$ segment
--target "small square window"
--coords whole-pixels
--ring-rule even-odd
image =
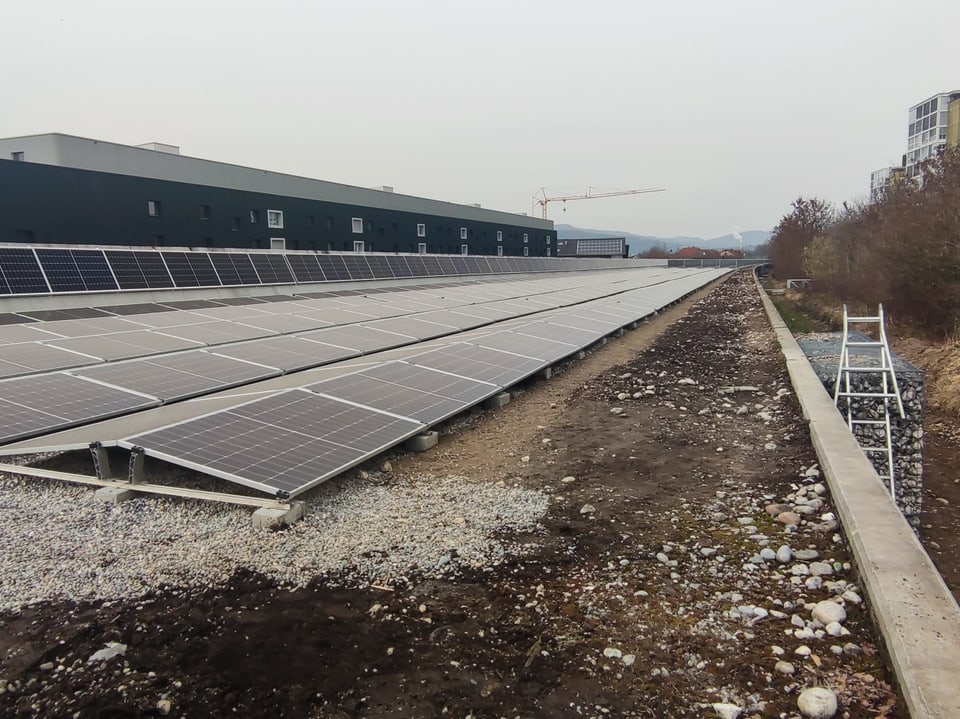
[[[464,256],[468,255],[469,253],[467,244],[462,244],[460,247],[460,254]]]
[[[529,247],[524,247],[523,250],[523,256],[529,256]]]
[[[268,228],[275,229],[282,229],[284,226],[283,211],[279,210],[272,210],[268,209],[266,215]]]
[[[552,236],[548,235],[545,238],[546,242],[546,246],[547,244],[549,246],[551,243],[551,237]]]
[[[523,243],[526,244],[528,243],[528,233],[524,233],[523,236]]]
[[[250,210],[249,213],[249,220],[251,224],[257,224],[259,221],[259,210]]]
[[[353,241],[353,251],[359,253],[364,252],[364,241]]]
[[[499,230],[498,230],[496,234],[496,238],[498,242],[502,241],[503,239],[503,232]]]
[[[211,205],[201,205],[200,210],[200,214],[201,220],[211,220]]]
[[[502,246],[497,246],[497,256],[502,258],[503,254],[503,246],[501,245]]]
[[[11,159],[14,161],[23,162],[25,159],[23,151],[17,151],[15,152],[11,152]]]
[[[147,206],[148,216],[155,217],[160,216],[161,212],[161,203],[158,201],[151,201],[153,200],[147,202]]]
[[[270,240],[270,245],[272,250],[286,250],[285,238],[271,237]]]
[[[427,252],[427,244],[425,243],[418,243],[418,254],[426,254]]]
[[[417,223],[417,237],[426,237],[426,225],[422,223]]]
[[[352,232],[356,234],[363,234],[363,219],[355,217],[352,220]]]
[[[460,239],[465,241],[468,237],[468,229],[465,227],[461,227],[460,230]]]

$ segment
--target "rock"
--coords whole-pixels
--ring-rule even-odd
[[[711,547],[704,547],[699,550],[702,556],[706,557],[710,557],[716,554],[717,550]]]
[[[626,666],[632,666],[635,661],[635,655],[631,654],[627,654],[622,656],[622,663]]]
[[[772,517],[775,517],[782,513],[790,510],[790,506],[785,504],[774,503],[766,506],[765,508],[765,512]]]
[[[679,380],[678,380],[677,384],[680,385],[695,385],[696,381],[690,378],[683,378]]]
[[[609,410],[610,414],[617,415],[622,415],[624,411],[624,408],[620,407],[614,407]]]
[[[812,610],[812,617],[823,625],[827,625],[833,622],[843,623],[847,617],[846,612],[842,606],[832,601],[826,600],[817,603]]]
[[[721,719],[737,719],[741,716],[743,709],[736,705],[727,703],[714,703],[712,706],[715,713]]]
[[[43,671],[48,671],[52,670],[55,666],[53,662],[46,662],[39,665],[39,669]]]
[[[777,557],[777,553],[767,546],[761,549],[759,554],[762,559],[766,561],[772,561]]]
[[[89,663],[105,661],[113,658],[119,655],[124,655],[128,646],[117,642],[107,642],[105,648],[97,651],[88,658],[87,662]]]
[[[822,588],[823,582],[822,578],[819,576],[809,576],[804,582],[805,587],[812,591],[816,591]]]
[[[838,622],[831,622],[825,626],[825,630],[830,636],[837,637],[841,636],[843,633],[843,629],[842,625]]]
[[[380,471],[384,473],[391,473],[393,469],[390,461],[385,461],[381,463],[380,467]]]
[[[660,552],[656,554],[656,558],[660,563],[666,564],[670,561],[668,556],[664,552]]]
[[[606,647],[603,652],[603,655],[608,658],[622,658],[622,652],[620,649],[612,647]]]
[[[794,512],[790,511],[780,513],[776,518],[776,521],[786,525],[798,525],[800,522],[800,516]]]
[[[571,476],[564,476],[560,481],[560,483],[565,484],[567,484],[575,482],[575,477]]]
[[[361,481],[365,481],[369,479],[369,473],[364,470],[359,470],[356,475],[357,479]]]
[[[778,562],[785,564],[791,561],[793,554],[791,548],[787,545],[783,545],[778,548],[775,556]]]
[[[589,503],[583,505],[580,510],[580,514],[582,515],[595,513],[597,511],[595,507]]]
[[[781,660],[776,663],[775,667],[775,671],[782,674],[789,675],[793,675],[795,672],[795,668],[793,664],[786,661]]]
[[[166,699],[162,699],[157,702],[156,707],[157,713],[161,716],[165,716],[169,715],[172,707],[170,700]]]
[[[822,687],[812,687],[802,691],[798,697],[797,702],[798,707],[802,714],[809,719],[830,719],[835,716],[838,708],[837,698],[834,692]]]
[[[801,645],[794,650],[795,655],[806,657],[811,655],[812,651],[809,647],[805,645]]]
[[[851,590],[845,590],[841,596],[843,600],[852,604],[860,604],[862,600],[860,596],[855,592]]]
[[[816,550],[808,549],[800,549],[794,553],[797,559],[804,561],[811,561],[815,560],[819,558],[819,554]]]
[[[810,564],[809,567],[810,574],[817,576],[832,575],[833,573],[833,568],[828,562],[823,562],[815,561]]]

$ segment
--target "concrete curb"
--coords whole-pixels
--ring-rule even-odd
[[[810,435],[859,572],[860,581],[868,597],[874,621],[882,637],[905,704],[912,719],[944,719],[960,717],[960,608],[911,528],[894,504],[795,340],[759,282],[757,288],[784,355],[790,379],[809,425]]]

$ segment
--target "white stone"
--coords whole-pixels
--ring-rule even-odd
[[[832,601],[826,600],[817,603],[812,610],[812,617],[825,626],[833,622],[842,623],[846,620],[847,616],[845,609],[840,605]]]
[[[778,562],[785,564],[791,561],[793,554],[791,548],[787,545],[783,545],[778,548],[775,556]]]
[[[622,658],[622,652],[620,649],[612,647],[606,647],[603,652],[603,655],[608,658]]]
[[[830,719],[835,716],[838,709],[837,697],[833,691],[822,687],[811,687],[803,690],[798,697],[797,702],[798,707],[802,714],[809,719]]]
[[[584,504],[580,510],[580,514],[594,514],[597,510],[593,505],[589,504]]]
[[[789,675],[793,675],[795,672],[795,668],[793,664],[789,662],[781,660],[776,663],[775,667],[775,671],[782,674]]]
[[[741,715],[743,710],[739,706],[728,703],[713,703],[713,710],[720,719],[738,719]]]

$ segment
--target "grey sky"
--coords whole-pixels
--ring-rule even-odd
[[[865,1],[692,0],[687,2],[491,0],[471,3],[434,0],[314,2],[227,0],[173,0],[151,4],[129,0],[33,0],[5,3],[0,14],[5,31],[0,48],[5,99],[0,117],[0,137],[56,131],[129,144],[156,141],[180,145],[183,154],[363,186],[390,184],[399,192],[517,212],[531,212],[531,196],[543,185],[554,195],[660,186],[668,192],[617,198],[551,204],[550,219],[575,225],[648,234],[718,236],[737,229],[770,229],[798,194],[823,196],[836,202],[867,194],[870,171],[898,161],[906,148],[907,107],[939,92],[960,88],[956,33],[960,23],[960,3],[955,0]]]

